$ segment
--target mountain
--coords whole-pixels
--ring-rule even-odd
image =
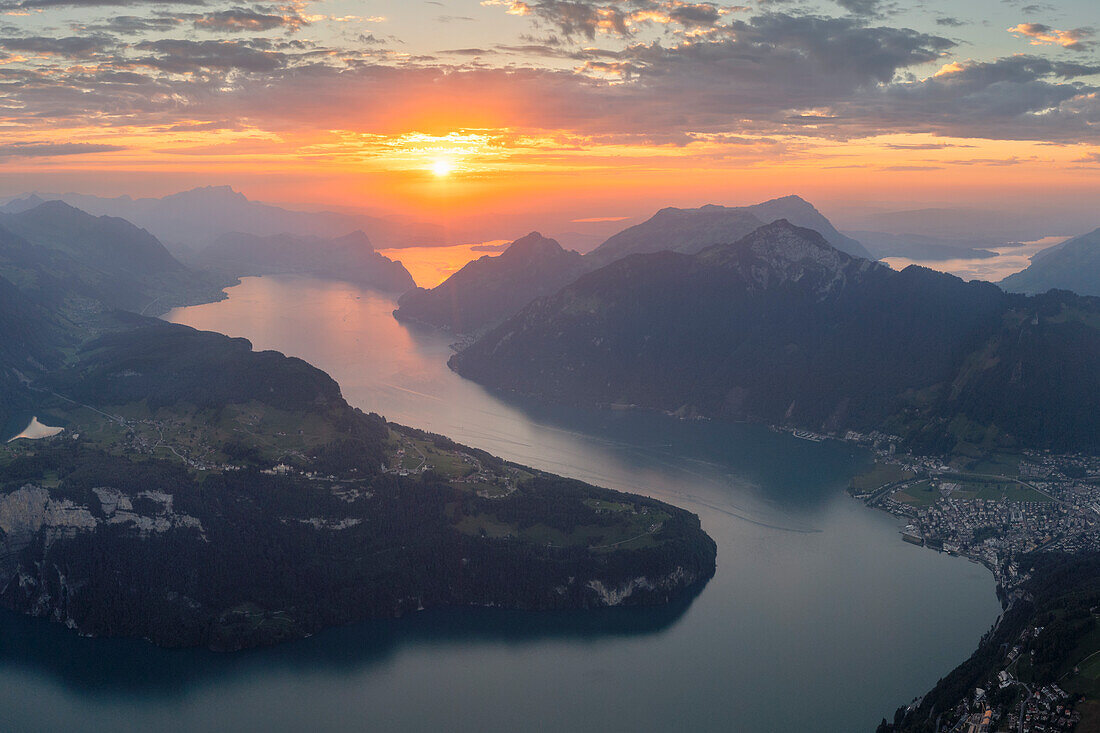
[[[946,452],[964,443],[1000,442],[1069,449],[1100,448],[1100,302],[1064,294],[1039,299],[1008,295],[995,286],[910,266],[901,272],[839,252],[818,233],[781,220],[762,227],[736,243],[718,245],[694,255],[666,252],[628,257],[582,277],[552,297],[539,299],[450,359],[456,372],[493,388],[569,403],[633,405],[689,415],[751,420],[825,431],[889,429],[920,451]]]
[[[139,636],[164,646],[201,646],[229,651],[312,635],[323,627],[437,607],[472,605],[539,610],[664,603],[707,580],[714,572],[714,546],[693,515],[655,500],[610,491],[507,463],[485,453],[360,412],[348,406],[332,378],[302,361],[273,352],[252,352],[249,342],[134,316],[131,328],[95,339],[82,348],[68,366],[49,375],[36,413],[69,429],[28,449],[8,448],[0,472],[0,604],[15,610],[52,619],[89,636]]]
[[[198,646],[230,651],[308,636],[328,626],[434,608],[472,605],[525,609],[578,609],[617,605],[655,605],[690,596],[715,573],[715,546],[692,514],[655,500],[595,487],[515,464],[352,408],[330,376],[303,361],[269,351],[255,352],[248,341],[169,324],[109,305],[142,292],[151,271],[165,278],[181,269],[146,232],[50,202],[5,220],[34,241],[0,228],[0,429],[13,436],[32,414],[64,431],[56,437],[0,444],[0,606],[53,620],[86,636],[136,636],[163,646]]]
[[[498,256],[484,256],[467,264],[434,289],[418,289],[408,292],[401,298],[394,314],[398,319],[428,324],[457,333],[473,333],[495,324],[517,311],[536,297],[553,293],[574,280],[587,269],[584,259],[576,252],[564,250],[556,241],[534,232],[513,242]]]
[[[855,231],[850,234],[857,238],[872,255],[876,259],[895,257],[923,261],[943,261],[957,259],[987,259],[997,257],[997,253],[976,246],[965,240],[954,240],[918,235],[900,235],[881,232]]]
[[[0,214],[0,274],[18,285],[23,283],[34,291],[39,302],[55,301],[60,294],[85,298],[108,307],[139,312],[162,313],[175,306],[220,299],[219,292],[226,282],[208,278],[188,268],[174,258],[154,236],[122,219],[104,216],[96,217],[59,201],[49,201],[18,213]]]
[[[50,318],[46,311],[8,280],[0,276],[0,438],[18,432],[27,422],[17,425],[15,421],[22,419],[26,410],[33,404],[35,396],[30,386],[34,380],[62,364],[62,347],[75,345],[76,339],[66,337],[66,333],[59,323]]]
[[[593,269],[610,263],[627,255],[648,253],[666,250],[688,254],[693,254],[714,245],[736,241],[763,225],[783,218],[796,225],[816,230],[832,245],[852,256],[870,258],[869,254],[859,243],[837,231],[833,225],[810,204],[798,196],[787,196],[750,206],[734,207],[707,205],[697,209],[665,208],[645,222],[629,228],[613,236],[587,255]]]
[[[0,207],[0,213],[8,213],[15,214],[32,209],[46,202],[46,200],[35,194],[31,194],[23,198],[12,199]]]
[[[413,279],[401,263],[393,261],[375,251],[365,232],[356,231],[340,237],[328,238],[282,234],[264,237],[236,232],[223,235],[192,259],[195,265],[235,277],[280,274],[302,274],[346,281],[387,291],[402,293],[416,286]]]
[[[1041,252],[1034,256],[1028,268],[1005,279],[999,284],[1008,291],[1033,294],[1055,289],[1069,290],[1082,295],[1100,296],[1100,228],[1091,232]]]
[[[124,218],[150,231],[180,254],[202,249],[222,235],[237,231],[264,237],[283,234],[332,238],[361,229],[382,248],[444,243],[446,236],[439,226],[355,214],[325,211],[312,212],[292,210],[252,200],[228,186],[206,186],[158,198],[107,198],[78,194],[48,195],[91,213]]]
[[[632,254],[652,253],[665,250],[693,254],[713,245],[734,242],[768,222],[783,219],[814,229],[840,249],[856,256],[869,256],[859,243],[840,233],[811,204],[796,196],[788,196],[752,206],[734,208],[710,205],[695,209],[664,208],[647,221],[618,233],[584,256],[563,249],[558,243],[534,233],[514,243],[503,257],[496,258],[484,257],[469,264],[435,289],[408,292],[401,300],[394,315],[400,319],[419,322],[463,334],[479,332],[508,318],[537,297],[552,294],[581,275]]]

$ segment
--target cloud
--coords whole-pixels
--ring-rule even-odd
[[[193,24],[196,29],[218,32],[261,32],[285,26],[295,30],[306,22],[298,14],[278,15],[240,8],[234,9],[214,12],[203,15],[194,19]]]
[[[652,24],[665,25],[677,25],[687,29],[711,28],[717,25],[722,15],[733,10],[709,2],[695,3],[682,0],[627,0],[621,3],[611,3],[601,0],[482,0],[482,6],[504,6],[509,14],[533,17],[537,22],[550,26],[567,37],[583,36],[592,40],[598,34],[625,37],[632,37],[639,26]],[[874,2],[878,0],[854,0]]]
[[[252,72],[269,72],[277,70],[286,64],[287,56],[282,52],[258,49],[246,43],[233,41],[195,41],[175,39],[166,39],[135,44],[134,48],[140,51],[147,51],[153,54],[134,60],[136,64],[174,73],[188,73],[203,70],[214,70],[218,71],[237,70]]]
[[[881,0],[834,0],[837,4],[852,14],[868,18],[881,18],[894,11],[892,4],[885,3]]]
[[[119,151],[127,149],[123,146],[114,145],[83,143],[49,143],[16,142],[5,144],[0,144],[0,158],[19,157],[33,158],[63,156]]]
[[[439,53],[447,55],[465,56],[476,57],[495,54],[499,52],[493,49],[475,48],[465,48],[463,49],[451,49],[440,51]]]
[[[1090,28],[1080,28],[1069,30],[1058,30],[1046,25],[1035,23],[1022,23],[1007,30],[1011,33],[1031,39],[1030,44],[1035,46],[1048,45],[1054,45],[1077,51],[1086,51],[1092,48],[1093,43],[1087,40],[1095,36],[1095,31]]]
[[[948,136],[1069,142],[1100,137],[1100,89],[1079,81],[1100,73],[1100,66],[1056,61],[1040,57],[1019,55],[988,61],[971,61],[950,64],[928,79],[895,84],[870,93],[857,95],[840,109],[847,115],[884,128],[897,124],[908,132],[927,132]]]
[[[15,51],[46,55],[53,55],[71,58],[84,58],[104,51],[116,45],[115,40],[110,36],[97,34],[89,36],[76,36],[56,38],[37,36],[18,38],[0,38],[0,47],[10,51]]]
[[[71,7],[72,8],[88,8],[114,6],[169,5],[184,5],[197,6],[206,5],[205,0],[0,0],[0,10],[43,9]]]
[[[0,49],[29,57],[24,62],[0,64],[0,103],[8,126],[100,127],[146,125],[164,130],[249,129],[301,137],[333,135],[335,130],[388,136],[416,129],[435,134],[464,129],[501,131],[502,146],[531,134],[551,137],[565,148],[607,145],[732,146],[751,140],[781,145],[790,136],[839,139],[912,132],[951,137],[1088,142],[1100,139],[1100,90],[1089,83],[1100,67],[1027,55],[978,61],[953,58],[957,42],[936,34],[883,25],[853,13],[840,17],[774,12],[745,17],[709,3],[620,0],[624,34],[581,24],[567,37],[568,28],[555,24],[556,34],[511,45],[451,49],[438,58],[407,55],[361,40],[323,43],[317,38],[256,36],[245,32],[290,27],[276,24],[236,29],[234,38],[125,40],[102,34],[65,38],[30,37],[0,39]],[[173,15],[179,24],[239,11],[280,18],[298,11],[257,5],[248,10]],[[509,11],[522,6],[534,22],[548,25],[547,3],[502,4]],[[155,33],[120,15],[118,33]],[[574,9],[599,11],[608,4],[573,2]],[[585,41],[588,29],[605,35],[598,47]],[[635,33],[642,23],[673,33]],[[640,13],[660,11],[668,20],[642,19]],[[557,60],[540,66],[539,57]]]
[[[951,143],[915,143],[911,144],[897,143],[893,143],[882,146],[888,149],[901,150],[941,150],[950,148],[965,147],[974,147],[970,145],[962,145]]]
[[[74,25],[74,29],[97,32],[105,32],[123,35],[135,35],[147,33],[166,32],[174,29],[182,23],[182,19],[174,17],[163,16],[153,17],[142,17],[130,15],[122,15],[102,22],[80,26]]]

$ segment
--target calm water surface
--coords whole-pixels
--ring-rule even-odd
[[[670,608],[539,614],[476,610],[437,612],[331,630],[305,641],[233,655],[159,650],[139,641],[86,640],[48,623],[0,614],[0,730],[289,730],[626,731],[872,731],[880,718],[924,691],[970,653],[999,612],[990,574],[974,564],[901,543],[896,521],[843,495],[848,479],[868,458],[837,442],[809,443],[753,426],[678,421],[647,414],[549,409],[502,400],[447,371],[448,338],[395,323],[392,300],[351,286],[298,278],[253,278],[231,290],[229,301],[174,311],[169,320],[251,339],[255,345],[306,358],[338,379],[349,402],[520,462],[607,486],[648,494],[697,512],[719,548],[717,575],[698,596]]]

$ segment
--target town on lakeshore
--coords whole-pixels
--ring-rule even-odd
[[[905,522],[900,538],[908,543],[967,558],[988,568],[996,579],[998,595],[1005,609],[998,626],[1019,600],[1031,602],[1025,558],[1037,553],[1084,554],[1100,551],[1100,457],[1027,451],[1019,455],[937,458],[901,454],[897,450],[900,438],[879,432],[863,434],[850,430],[843,438],[872,449],[876,460],[870,471],[853,478],[848,492],[871,507],[887,511]],[[989,731],[1017,731],[1024,733],[1078,730],[1082,715],[1075,707],[1100,681],[1100,656],[1089,652],[1061,676],[1058,684],[1034,684],[1036,655],[1051,644],[1041,625],[1029,624],[1013,639],[999,643],[987,682],[971,689],[949,712],[941,714],[936,730],[964,733],[985,733]],[[1090,608],[1086,622],[1093,627],[1099,608]],[[983,638],[983,645],[994,637],[997,625]],[[919,698],[904,710],[916,710]]]

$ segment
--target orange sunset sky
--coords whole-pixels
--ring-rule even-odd
[[[931,205],[1042,205],[1096,208],[1100,161],[1100,12],[1090,0],[1038,5],[1001,0],[968,3],[902,0],[751,0],[745,5],[652,0],[369,2],[301,0],[282,5],[124,0],[0,0],[0,194],[73,191],[103,195],[161,195],[203,184],[230,184],[257,199],[319,207],[348,207],[441,221],[551,213],[564,219],[636,216],[660,206],[750,202],[794,192],[836,208]]]

